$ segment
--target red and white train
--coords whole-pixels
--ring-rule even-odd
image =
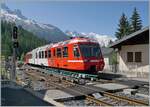
[[[97,73],[98,71],[102,71],[104,67],[104,60],[101,51],[100,46],[96,40],[88,39],[90,38],[84,38],[78,37],[66,41],[60,42],[54,44],[50,44],[40,47],[37,48],[29,52],[25,55],[25,63],[34,65],[43,66],[54,68],[62,69],[80,72],[84,73]]]

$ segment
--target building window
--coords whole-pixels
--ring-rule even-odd
[[[127,62],[133,62],[133,52],[127,52]]]
[[[142,62],[142,53],[140,52],[135,52],[135,62]]]
[[[63,47],[63,57],[68,57],[68,47]]]
[[[61,57],[61,48],[57,48],[57,57]]]
[[[47,51],[45,51],[45,58],[47,58]]]
[[[51,50],[48,50],[48,58],[52,57],[51,56]]]
[[[74,46],[73,50],[74,54],[74,57],[80,57],[79,51],[77,46]]]
[[[44,51],[42,51],[42,58],[44,58]]]
[[[39,53],[39,58],[41,58],[41,50]]]

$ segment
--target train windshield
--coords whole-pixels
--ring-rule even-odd
[[[101,56],[101,52],[100,47],[98,44],[81,44],[79,45],[81,52],[82,56],[87,57],[100,57]]]

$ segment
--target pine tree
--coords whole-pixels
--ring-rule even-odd
[[[134,32],[140,30],[142,27],[142,21],[141,21],[139,13],[138,13],[136,8],[135,7],[132,15],[130,19],[131,19],[131,28],[132,26],[131,32]]]
[[[129,23],[127,18],[124,13],[123,13],[119,21],[119,25],[118,23],[119,28],[116,30],[118,30],[115,34],[115,36],[119,39],[120,39],[125,36],[130,34],[131,33],[130,28],[131,30],[131,26],[130,23]]]
[[[47,41],[44,39],[38,37],[33,34],[32,33],[25,30],[20,26],[17,28],[19,28],[18,31],[18,39],[19,45],[17,53],[17,57],[19,57],[20,58],[22,53],[24,53],[24,54],[29,51],[30,51],[35,48],[43,45],[47,44]],[[13,26],[16,24],[14,23],[7,22],[5,21],[1,21],[1,29],[2,27],[1,31],[2,29],[1,36],[1,45],[2,43],[1,50],[2,53],[1,54],[7,58],[8,57],[12,55],[12,41],[11,37],[12,31],[11,33],[12,29],[12,25]]]

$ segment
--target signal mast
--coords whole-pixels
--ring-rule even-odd
[[[18,30],[17,26],[14,26],[13,29],[12,36],[13,50],[12,63],[12,67],[10,77],[11,80],[15,82],[16,80],[16,49],[17,49],[19,45],[18,40]]]

